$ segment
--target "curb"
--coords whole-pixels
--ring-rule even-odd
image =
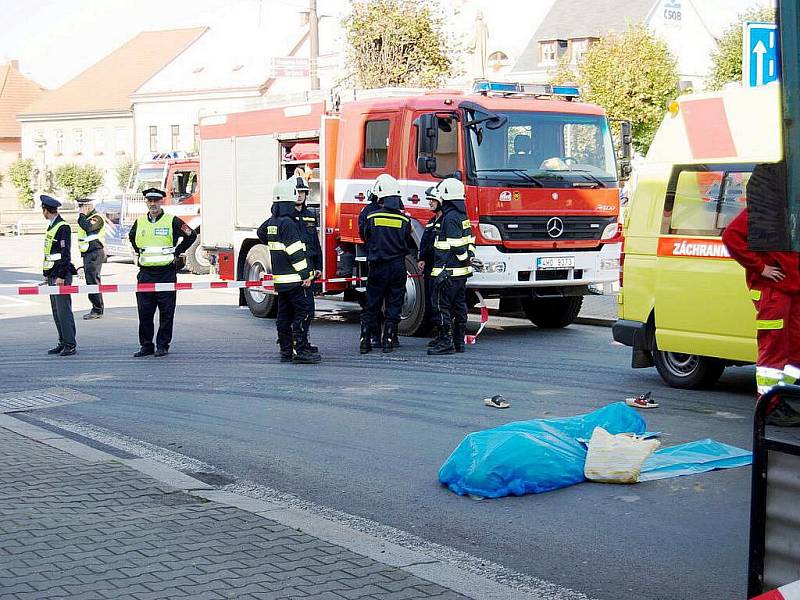
[[[230,492],[221,491],[176,469],[147,458],[124,459],[5,414],[0,414],[0,427],[36,442],[41,443],[87,461],[95,463],[115,462],[150,477],[154,482],[221,505],[236,508],[282,524],[371,559],[381,564],[400,569],[420,578],[475,600],[542,600],[542,595],[517,589],[460,568],[423,553],[337,523],[310,512]],[[565,591],[570,599],[586,597],[579,593]],[[553,600],[565,597],[557,592],[547,596]]]

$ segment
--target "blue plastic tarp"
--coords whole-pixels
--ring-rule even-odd
[[[598,426],[613,434],[631,432],[641,435],[645,433],[645,422],[633,408],[619,402],[590,413],[571,417],[514,422],[495,428],[467,435],[439,469],[439,481],[458,495],[472,495],[490,498],[550,491],[585,481],[584,468],[587,452],[585,441],[591,438],[594,428]],[[709,439],[704,439],[658,450],[644,463],[639,481],[648,481],[748,465],[753,461],[751,452]]]
[[[658,450],[646,460],[642,468],[639,481],[649,481],[705,472],[717,469],[724,469],[749,465],[752,461],[752,453],[748,451],[710,439],[704,439]]]
[[[456,494],[496,498],[504,496],[546,492],[584,481],[583,473],[587,449],[577,438],[590,439],[595,427],[601,427],[613,434],[628,432],[642,434],[645,430],[645,422],[635,410],[620,401],[587,414],[570,417],[513,422],[493,429],[468,434],[439,469],[439,480]]]

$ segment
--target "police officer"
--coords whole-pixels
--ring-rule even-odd
[[[426,308],[425,313],[432,326],[433,332],[433,338],[428,345],[433,346],[438,338],[438,328],[433,322],[431,301],[433,282],[431,275],[434,259],[434,243],[441,227],[441,202],[438,196],[438,191],[436,187],[430,187],[425,190],[425,196],[429,203],[429,207],[434,213],[427,223],[420,240],[418,256],[418,268],[423,272]]]
[[[377,178],[371,193],[377,197],[383,207],[367,214],[363,237],[366,244],[369,273],[367,284],[367,300],[361,316],[360,353],[368,353],[372,348],[372,334],[378,327],[378,316],[381,306],[385,306],[385,318],[382,341],[383,352],[391,352],[399,344],[397,331],[405,295],[407,276],[405,257],[413,251],[410,219],[401,212],[400,187],[395,177],[383,173]]]
[[[61,285],[71,285],[76,270],[71,261],[71,228],[58,213],[58,208],[62,205],[59,201],[47,195],[40,195],[43,217],[49,222],[44,241],[43,273],[48,286]],[[50,300],[53,318],[58,332],[58,345],[47,352],[51,355],[70,356],[76,354],[76,330],[72,308],[71,295],[51,295]]]
[[[84,276],[87,285],[101,285],[101,269],[106,257],[104,249],[105,243],[105,219],[94,208],[92,199],[84,198],[77,200],[79,206],[78,227],[78,246],[83,260]],[[98,319],[103,316],[104,305],[101,293],[87,295],[93,307],[91,311],[83,316],[84,320]]]
[[[290,362],[310,364],[320,362],[321,356],[310,347],[308,335],[313,309],[313,296],[308,293],[311,287],[313,275],[307,256],[304,227],[297,221],[295,203],[297,194],[294,180],[285,180],[277,183],[273,189],[272,216],[258,228],[257,236],[269,249],[273,283],[278,296],[278,310],[276,325],[281,354],[281,362]]]
[[[181,256],[195,241],[196,235],[189,226],[176,217],[164,212],[161,205],[166,194],[159,189],[150,188],[143,191],[148,210],[147,214],[139,217],[132,226],[129,235],[130,242],[138,257],[139,273],[136,280],[140,283],[176,283],[177,273],[185,264],[185,259]],[[139,334],[140,350],[135,353],[134,357],[154,356],[158,357],[167,356],[172,337],[176,297],[176,291],[136,292],[139,321]],[[159,310],[159,323],[155,347],[153,343],[155,310]]]
[[[437,188],[443,207],[440,230],[434,242],[434,264],[431,275],[434,279],[432,303],[435,324],[439,329],[437,341],[428,351],[429,355],[451,354],[464,351],[467,316],[466,293],[466,281],[472,274],[471,262],[475,249],[474,245],[475,241],[465,207],[465,189],[462,182],[454,178],[447,178],[438,184]]]

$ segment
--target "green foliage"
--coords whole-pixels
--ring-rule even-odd
[[[357,86],[363,88],[374,88],[396,86],[410,86],[433,87],[440,85],[450,72],[451,67],[442,19],[431,11],[425,0],[358,0],[352,3],[352,12],[344,21],[348,45],[347,61]]]
[[[706,86],[710,90],[720,90],[726,83],[742,81],[743,27],[744,21],[769,22],[775,22],[775,9],[771,7],[751,8],[739,16],[737,22],[730,25],[719,40],[717,49],[712,55],[712,68]]]
[[[54,170],[54,176],[57,186],[65,191],[69,199],[74,201],[79,198],[91,196],[103,183],[104,178],[103,171],[92,165],[65,164],[58,167]]]
[[[17,197],[19,202],[23,207],[30,208],[34,207],[33,190],[31,178],[33,167],[33,159],[19,159],[10,166],[8,173],[12,183],[17,190]]]
[[[125,190],[129,183],[131,174],[135,167],[135,162],[132,157],[126,155],[120,159],[115,169],[116,178],[119,189]]]
[[[666,42],[655,36],[643,25],[631,25],[624,33],[610,33],[589,48],[579,66],[579,82],[587,101],[598,104],[605,109],[609,118],[629,120],[632,124],[633,142],[638,151],[646,154],[664,114],[667,102],[676,96],[678,83],[677,62],[668,49]]]
[[[564,55],[559,59],[556,71],[550,76],[549,83],[553,85],[573,84],[579,81],[578,73],[574,70],[568,56]]]

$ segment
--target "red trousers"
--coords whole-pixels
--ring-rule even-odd
[[[757,311],[757,339],[758,343],[757,378],[759,393],[763,393],[773,385],[784,381],[783,374],[787,367],[800,367],[800,295],[787,293],[771,288],[760,290],[752,290],[754,303]]]

